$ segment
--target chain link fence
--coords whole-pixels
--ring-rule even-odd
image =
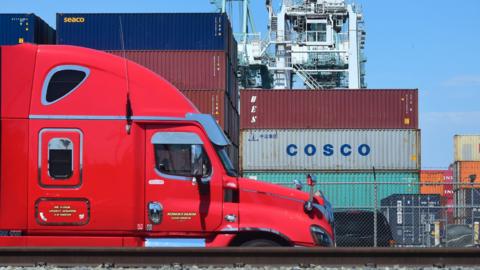
[[[335,210],[335,229],[338,246],[351,247],[467,247],[480,246],[479,235],[480,211],[480,188],[473,188],[471,184],[461,183],[455,184],[451,196],[447,196],[439,194],[399,193],[395,191],[418,190],[425,184],[417,183],[391,182],[325,182],[317,185],[317,189],[324,190],[323,194],[332,204]],[[446,183],[429,183],[430,186],[444,186]]]
[[[330,201],[334,209],[336,242],[338,247],[480,247],[479,235],[480,223],[480,180],[469,176],[464,181],[448,182],[421,182],[418,177],[413,174],[405,174],[377,173],[373,172],[350,179],[345,173],[339,174],[318,173],[312,175],[316,182],[314,189],[320,191],[322,195]],[[307,173],[290,175],[285,172],[285,176],[276,174],[272,179],[281,179],[277,183],[298,189],[298,181],[306,182],[298,177],[302,175],[306,177]],[[309,187],[304,185],[303,190],[308,191]],[[293,183],[292,179],[297,180],[297,186]],[[262,179],[262,175],[258,175],[258,179]]]

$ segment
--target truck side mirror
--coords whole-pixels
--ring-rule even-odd
[[[308,174],[307,177],[307,185],[311,187],[312,187],[314,186],[316,182],[310,174]]]
[[[303,185],[300,181],[295,179],[294,181],[293,179],[293,184],[294,184],[296,189],[301,191],[303,189]]]
[[[197,144],[193,144],[195,145],[191,145],[191,175],[196,178],[199,179],[205,176],[206,175],[206,171],[204,159],[204,154],[202,146]]]
[[[305,202],[304,206],[304,210],[307,212],[311,212],[313,208],[313,207],[314,187],[316,182],[310,174],[308,174],[307,177],[307,184],[310,188],[309,196],[309,200]]]

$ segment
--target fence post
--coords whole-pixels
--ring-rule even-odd
[[[374,185],[374,247],[377,247],[378,245],[378,241],[377,243],[378,237],[378,230],[377,223],[378,215],[377,217],[378,199],[378,194],[377,187],[376,174],[375,167],[373,167]]]
[[[472,236],[473,234],[473,239],[472,244],[475,245],[475,235],[477,232],[477,230],[475,230],[475,225],[473,217],[475,214],[473,211],[474,206],[473,201],[473,192],[474,190],[473,185],[473,181],[471,181],[471,186],[472,184],[470,191],[470,208],[471,206],[470,213],[471,217],[470,218],[470,224],[472,224],[472,229],[473,231]],[[468,199],[465,199],[465,203],[467,200]],[[474,178],[473,180],[475,180]]]
[[[474,244],[478,245],[479,243],[480,245],[479,239],[479,235],[480,223],[478,222],[474,222]]]
[[[434,246],[439,246],[440,244],[440,223],[441,222],[437,221],[435,222],[434,223]]]

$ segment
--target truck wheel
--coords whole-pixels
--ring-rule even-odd
[[[278,243],[270,240],[264,239],[254,239],[256,240],[251,240],[243,243],[243,244],[240,245],[243,247],[275,247],[282,246]]]

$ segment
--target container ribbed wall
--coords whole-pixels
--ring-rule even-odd
[[[227,67],[227,62],[225,53],[221,51],[155,51],[106,51],[121,57],[125,56],[126,58],[146,67],[160,75],[181,90],[187,89],[190,90],[217,90],[226,89]]]
[[[0,45],[14,45],[22,43],[51,44],[55,44],[55,30],[53,29],[39,17],[34,14],[0,14]]]
[[[404,193],[415,194],[419,192],[418,184],[419,178],[418,173],[410,172],[377,172],[375,181],[373,172],[317,172],[312,174],[317,181],[316,189],[320,189],[325,195],[335,208],[369,208],[374,207],[375,197],[377,193],[377,202],[380,207],[380,200],[393,194]],[[254,172],[246,171],[242,174],[246,177],[257,180],[284,185],[293,188],[293,181],[298,180],[305,184],[306,180],[307,172]],[[304,190],[308,190],[308,186],[304,186]],[[374,182],[378,182],[375,188]]]
[[[354,130],[350,129],[292,130],[274,129],[270,130],[241,130],[241,163],[243,172],[257,170],[263,171],[270,170],[274,171],[321,170],[370,170],[374,167],[378,170],[420,170],[420,132],[416,130]]]
[[[71,13],[69,14],[57,14],[57,29],[58,33],[57,40],[58,44],[65,44],[82,46],[102,50],[220,50],[229,51],[233,39],[230,24],[226,15],[218,13],[113,13],[103,14]]]
[[[238,90],[235,67],[224,51],[163,51],[153,50],[151,51],[106,51],[118,56],[124,57],[145,67],[160,75],[180,90],[204,90],[208,91],[215,90],[223,90],[237,110],[238,100]]]
[[[480,161],[458,161],[454,163],[453,167],[454,183],[458,184],[455,189],[463,189],[476,188],[480,188]]]
[[[480,135],[456,135],[454,138],[454,149],[455,161],[480,161]]]
[[[365,90],[339,89],[337,90],[241,90],[241,129],[303,129],[307,128],[318,129],[328,128],[389,129],[418,129],[418,90]]]

